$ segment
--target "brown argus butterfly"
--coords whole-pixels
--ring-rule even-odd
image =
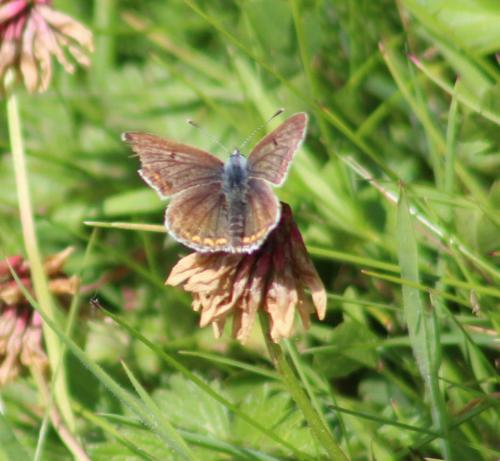
[[[125,132],[122,137],[140,157],[141,164],[140,175],[163,198],[171,197],[165,216],[165,225],[170,234],[178,241],[200,252],[211,252],[222,251],[234,253],[249,253],[259,248],[269,233],[279,222],[281,209],[280,204],[270,185],[280,186],[284,183],[293,157],[304,139],[308,118],[306,113],[298,113],[293,115],[260,141],[246,158],[237,148],[225,163],[209,153],[199,149],[149,134],[136,132]]]

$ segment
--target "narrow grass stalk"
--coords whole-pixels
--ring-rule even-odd
[[[374,259],[320,247],[308,245],[307,249],[310,254],[322,259],[338,261],[366,267],[371,267],[387,271],[393,273],[400,273],[400,269],[398,265]],[[113,228],[127,230],[160,233],[165,234],[165,227],[162,225],[120,222],[84,221],[84,225],[100,228]],[[442,280],[448,285],[467,290],[474,290],[489,296],[500,298],[500,290],[494,287],[481,285],[472,281],[466,282],[445,276]],[[377,181],[371,180],[375,187],[379,190],[392,202],[397,203],[397,197],[393,192],[386,189]],[[414,207],[410,206],[410,212],[416,216],[424,224],[430,222],[421,214]],[[421,267],[420,271],[428,275],[439,276],[436,272],[427,267]],[[373,306],[378,303],[368,302],[363,303],[358,300],[348,300],[351,302]],[[328,294],[334,299],[343,299],[345,298]],[[452,245],[452,240],[444,240],[447,244]],[[394,309],[394,307],[384,305],[383,308]],[[142,274],[148,279],[147,272]],[[378,275],[373,272],[368,275]],[[449,249],[454,250],[453,245]],[[379,302],[378,306],[383,306]]]
[[[7,118],[17,191],[19,211],[24,242],[27,258],[29,262],[35,294],[41,308],[48,318],[55,320],[55,306],[49,290],[37,239],[30,195],[28,177],[22,133],[21,122],[17,98],[13,91],[8,91],[7,98]],[[63,366],[59,373],[55,378],[56,402],[63,417],[70,430],[74,429],[75,425],[66,382],[66,372]],[[51,369],[55,371],[60,356],[61,346],[56,335],[52,331],[44,322],[43,329]],[[9,73],[6,77],[6,88],[11,87],[14,80],[14,75]]]
[[[30,304],[39,313],[42,318],[69,350],[111,393],[141,419],[144,424],[157,433],[157,428],[149,413],[143,407],[137,399],[128,392],[124,390],[120,384],[115,381],[98,365],[89,360],[84,351],[69,337],[63,332],[62,328],[56,324],[41,310],[39,305],[21,282],[11,267],[11,273],[19,288]],[[215,391],[195,374],[182,365],[156,345],[144,337],[140,332],[124,322],[119,317],[100,307],[103,311],[119,325],[123,327],[132,335],[157,354],[170,366],[185,376],[209,395],[232,411],[250,425],[258,430],[265,436],[281,445],[292,452],[297,460],[312,460],[311,457],[297,449],[292,444],[275,434],[272,428],[267,428],[240,410],[238,405],[233,404]]]
[[[158,435],[158,437],[166,442],[167,446],[172,448],[169,444],[170,440],[163,436],[165,428],[156,420],[155,415],[150,412],[142,403],[139,399],[123,388],[121,384],[116,381],[101,367],[95,363],[89,360],[85,352],[69,337],[65,333],[62,328],[46,315],[37,302],[22,283],[14,270],[10,268],[11,273],[19,288],[30,304],[40,315],[49,328],[51,328],[60,340],[87,369],[119,400],[133,413],[135,413],[145,425]],[[86,461],[88,459],[76,457],[77,461]],[[72,451],[73,447],[68,446]]]
[[[116,0],[99,0],[94,3],[94,27],[97,32],[96,39],[96,51],[93,60],[93,73],[92,71],[93,82],[96,88],[101,87],[106,84],[113,63],[114,51],[114,34],[110,33],[113,28],[116,15]]]
[[[443,457],[448,460],[453,459],[452,451],[449,436],[449,427],[448,416],[443,395],[439,387],[439,374],[442,351],[441,347],[439,325],[434,308],[429,309],[424,305],[419,289],[403,284],[402,288],[404,312],[414,355],[430,401],[429,408],[434,424],[441,435],[441,449]],[[418,268],[418,248],[412,220],[404,190],[402,188],[398,208],[398,250],[401,273],[404,278],[417,284],[421,283]]]
[[[138,456],[138,458],[148,461],[159,461],[157,457],[153,457],[138,446],[122,435],[123,431],[121,425],[119,430],[114,425],[109,423],[104,417],[99,417],[93,412],[89,411],[84,407],[75,402],[73,406],[77,413],[103,432],[111,436],[120,444]]]
[[[267,348],[272,359],[285,384],[293,399],[303,414],[313,433],[328,455],[330,460],[340,460],[347,461],[348,459],[334,438],[328,427],[324,424],[322,419],[311,403],[302,387],[293,370],[291,365],[288,361],[279,345],[274,343],[271,338],[268,320],[261,311],[259,317]]]
[[[57,407],[58,406],[53,406],[49,409],[52,426],[71,453],[76,461],[91,461],[91,458],[87,454],[79,442],[76,438],[64,423]],[[51,404],[52,398],[50,388],[42,371],[38,370],[36,366],[32,368],[32,373],[37,383],[37,386],[41,393],[44,401],[48,408]],[[41,456],[41,449],[39,453]]]
[[[413,205],[409,205],[409,210],[410,214],[415,216],[417,220],[437,237],[453,251],[455,248],[478,268],[486,272],[497,280],[500,280],[500,271],[492,264],[477,254],[463,243],[459,238],[442,227],[432,222]],[[366,180],[382,194],[386,199],[395,204],[398,204],[398,195],[393,191],[388,189],[375,179],[375,175],[363,166],[358,163],[354,158],[350,156],[342,157],[350,166],[355,173]]]
[[[353,131],[340,115],[330,109],[324,107],[312,99],[266,62],[258,56],[248,47],[235,36],[228,31],[218,20],[206,13],[193,0],[182,0],[186,5],[202,18],[231,43],[242,51],[252,60],[277,79],[294,94],[305,102],[311,107],[318,109],[322,117],[338,130],[363,152],[367,156],[380,167],[379,168],[391,178],[395,180],[398,178],[397,174],[385,164],[375,150]]]
[[[413,55],[408,56],[415,66],[420,70],[433,82],[452,97],[468,108],[472,110],[481,116],[493,122],[498,125],[500,125],[500,115],[494,112],[487,107],[483,107],[480,102],[479,102],[465,92],[460,90],[458,83],[454,86],[442,78],[440,74]]]
[[[300,7],[300,2],[297,0],[289,0],[290,7],[293,19],[303,67],[310,89],[310,94],[314,100],[321,100],[321,93],[319,90],[317,81],[312,69],[310,58],[302,21],[302,13]],[[339,160],[337,156],[334,156],[332,147],[334,144],[331,133],[325,121],[321,115],[321,110],[319,106],[315,106],[314,109],[316,117],[318,121],[322,139],[331,159],[334,161],[334,165],[337,175],[341,177],[342,185],[346,188],[348,184],[348,180],[344,166]]]
[[[121,363],[128,377],[141,400],[145,410],[148,411],[152,419],[156,424],[157,433],[166,444],[169,447],[181,458],[187,460],[196,461],[200,459],[199,457],[195,455],[171,423],[166,417],[154,401],[139,382],[123,360]]]
[[[158,346],[150,341],[137,330],[126,323],[118,316],[111,313],[103,308],[101,308],[105,314],[126,330],[133,336],[158,355],[168,365],[183,375],[215,400],[219,402],[226,407],[251,426],[256,429],[263,435],[291,451],[296,460],[311,460],[310,456],[296,449],[294,445],[275,434],[272,428],[268,428],[258,422],[239,409],[239,406],[234,404],[215,391],[195,374]]]

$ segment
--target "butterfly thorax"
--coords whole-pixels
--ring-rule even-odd
[[[226,193],[233,193],[237,194],[244,191],[246,187],[248,177],[247,168],[247,159],[236,149],[231,155],[224,165],[224,190]]]
[[[231,155],[224,165],[223,182],[223,188],[226,198],[228,207],[227,211],[229,224],[229,232],[234,245],[239,244],[239,240],[243,237],[245,224],[244,218],[247,201],[246,197],[247,191],[248,176],[247,159],[236,149]]]

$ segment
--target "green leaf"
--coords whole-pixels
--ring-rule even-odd
[[[0,410],[0,459],[7,461],[29,461],[30,458],[17,439],[9,423]]]
[[[328,343],[325,352],[315,354],[315,367],[324,374],[327,378],[340,377],[346,376],[363,367],[375,368],[377,359],[375,348],[378,344],[377,337],[362,323],[352,320],[344,321],[344,322],[332,330],[328,339]]]
[[[305,424],[304,419],[300,411],[292,410],[293,401],[288,394],[277,390],[275,385],[266,384],[249,391],[243,401],[239,402],[240,409],[256,420],[263,421],[278,434],[287,440],[293,441],[294,446],[304,452],[314,454],[316,450],[313,437],[310,430]],[[278,450],[284,454],[282,447],[268,439],[240,418],[237,418],[231,426],[233,436],[239,440],[264,450]]]
[[[429,15],[435,17],[437,21],[443,25],[449,31],[451,40],[455,37],[459,38],[461,43],[466,44],[470,49],[474,49],[479,54],[486,54],[493,53],[500,48],[500,30],[498,26],[500,22],[500,11],[497,0],[426,0],[419,3],[425,6]]]
[[[202,434],[210,434],[219,438],[226,439],[230,437],[231,431],[231,423],[228,410],[225,406],[215,400],[194,383],[180,375],[172,375],[168,381],[168,389],[159,389],[153,396],[158,405],[164,414],[168,415],[169,420],[174,424],[179,427]],[[216,392],[221,393],[216,383],[209,384]]]

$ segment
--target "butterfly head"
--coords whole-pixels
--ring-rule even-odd
[[[240,148],[235,148],[231,154],[230,157],[233,158],[241,157],[245,157],[241,152],[239,149]]]

